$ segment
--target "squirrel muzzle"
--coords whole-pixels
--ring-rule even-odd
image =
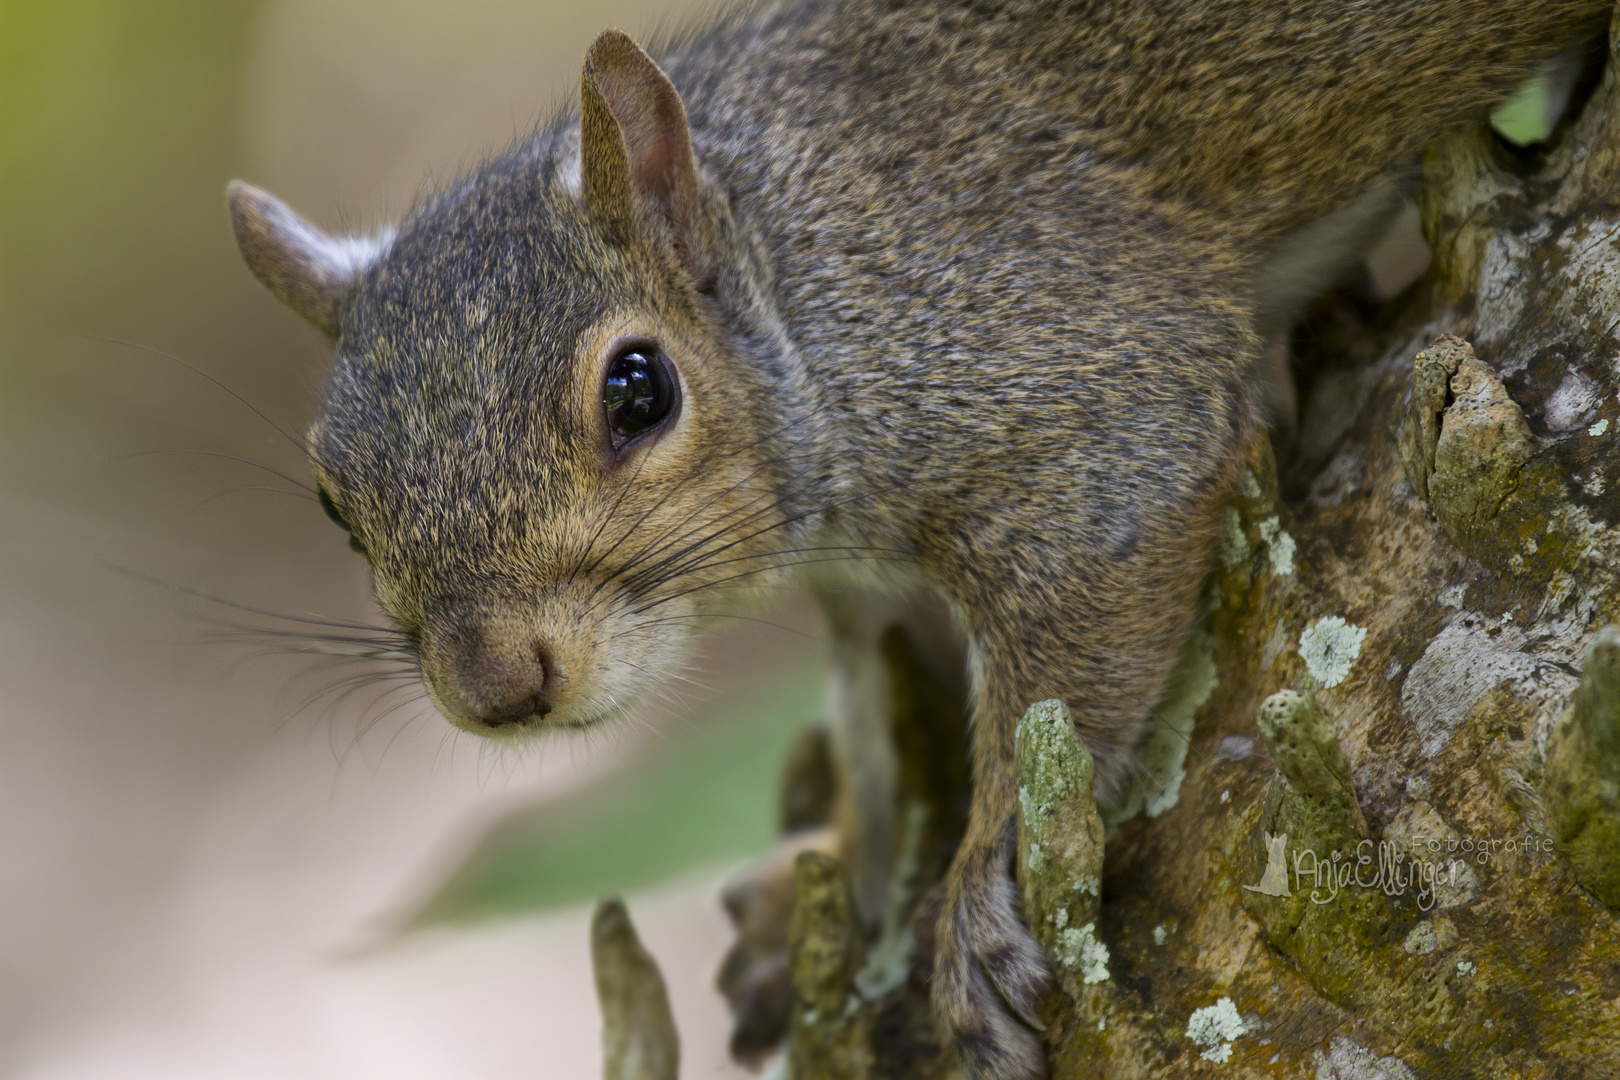
[[[431,694],[442,712],[460,726],[481,735],[520,730],[542,723],[553,711],[553,701],[560,688],[560,671],[551,647],[525,619],[495,618],[460,619],[448,624],[447,632],[434,633],[422,649],[422,667]]]

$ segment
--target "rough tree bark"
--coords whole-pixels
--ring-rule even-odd
[[[1435,261],[1402,302],[1368,315],[1344,298],[1321,307],[1302,337],[1303,411],[1299,443],[1279,478],[1269,443],[1256,447],[1183,668],[1165,701],[1134,800],[1100,816],[1090,797],[1090,766],[1056,702],[1034,707],[1019,731],[1023,786],[1018,870],[1031,924],[1056,960],[1062,978],[1043,1009],[1055,1077],[1620,1078],[1620,630],[1620,521],[1620,99],[1613,66],[1549,147],[1524,155],[1500,145],[1482,122],[1428,154],[1420,206]],[[795,1078],[956,1076],[927,1026],[926,943],[860,934],[837,862],[803,854],[789,954],[795,992],[786,1061]],[[936,769],[902,779],[898,814],[938,841],[955,804]],[[896,907],[909,920],[941,864],[936,852],[912,868]],[[912,696],[895,707],[897,740],[925,723]],[[897,686],[918,677],[899,640],[888,651]]]

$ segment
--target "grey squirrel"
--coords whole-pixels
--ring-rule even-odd
[[[742,7],[647,54],[623,32],[604,31],[586,55],[578,100],[531,136],[373,236],[330,237],[242,182],[229,189],[235,228],[247,264],[276,295],[335,339],[336,367],[308,442],[322,502],[369,562],[379,601],[415,648],[431,698],[456,725],[496,738],[603,722],[633,702],[675,664],[698,616],[795,577],[832,596],[921,589],[942,599],[965,639],[973,706],[973,805],[939,913],[932,991],[939,1025],[973,1078],[1027,1080],[1046,1068],[1033,1007],[1049,982],[1048,964],[1022,923],[1011,878],[1014,724],[1031,702],[1063,698],[1095,760],[1101,796],[1118,786],[1179,646],[1249,442],[1287,391],[1263,344],[1370,239],[1403,195],[1402,164],[1446,129],[1502,97],[1562,45],[1601,30],[1610,5],[1592,0],[983,0],[973,3],[785,0]]]

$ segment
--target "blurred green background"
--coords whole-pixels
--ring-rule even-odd
[[[516,755],[494,755],[400,692],[319,693],[344,670],[205,641],[219,623],[268,623],[158,582],[269,611],[376,620],[362,568],[317,508],[257,466],[303,477],[297,449],[249,409],[185,364],[204,370],[289,431],[308,423],[329,354],[325,341],[269,299],[238,261],[224,209],[223,185],[237,175],[270,189],[328,228],[363,227],[398,216],[420,193],[518,137],[575,81],[585,45],[606,24],[641,33],[680,13],[678,4],[419,0],[0,0],[0,715],[0,1075],[26,1077],[483,1077],[593,1074],[597,1035],[584,943],[585,903],[606,892],[630,892],[649,943],[670,968],[678,1018],[704,1074],[723,1075],[724,1011],[709,984],[727,933],[713,894],[726,869],[773,841],[778,764],[793,733],[820,710],[822,643],[807,604],[787,596],[768,622],[722,632],[694,660],[694,681],[626,727]],[[455,926],[345,960],[354,943],[414,915],[414,924]]]

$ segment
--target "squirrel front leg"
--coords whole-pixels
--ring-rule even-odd
[[[1079,734],[1096,762],[1099,795],[1116,794],[1182,644],[1217,522],[1233,485],[1232,468],[1224,468],[1168,512],[1143,524],[1154,543],[1141,545],[1133,556],[1085,573],[1061,571],[1016,591],[980,594],[981,604],[964,603],[974,635],[976,697],[973,722],[974,795],[967,830],[946,877],[943,904],[936,927],[932,997],[941,1033],[955,1043],[965,1072],[975,1080],[1034,1080],[1047,1074],[1036,1008],[1051,984],[1053,969],[1027,927],[1015,876],[1017,790],[1014,735],[1024,711],[1036,702],[1057,697],[1071,705]]]
[[[1045,1053],[1037,1034],[1036,1006],[1051,985],[1052,971],[1043,951],[1027,929],[1015,881],[1013,860],[1016,847],[1016,779],[1012,753],[1019,714],[1016,679],[991,670],[983,679],[974,721],[974,780],[972,804],[967,830],[946,876],[944,898],[937,925],[932,997],[941,1032],[955,1043],[964,1071],[975,1080],[1029,1080],[1046,1075]]]

